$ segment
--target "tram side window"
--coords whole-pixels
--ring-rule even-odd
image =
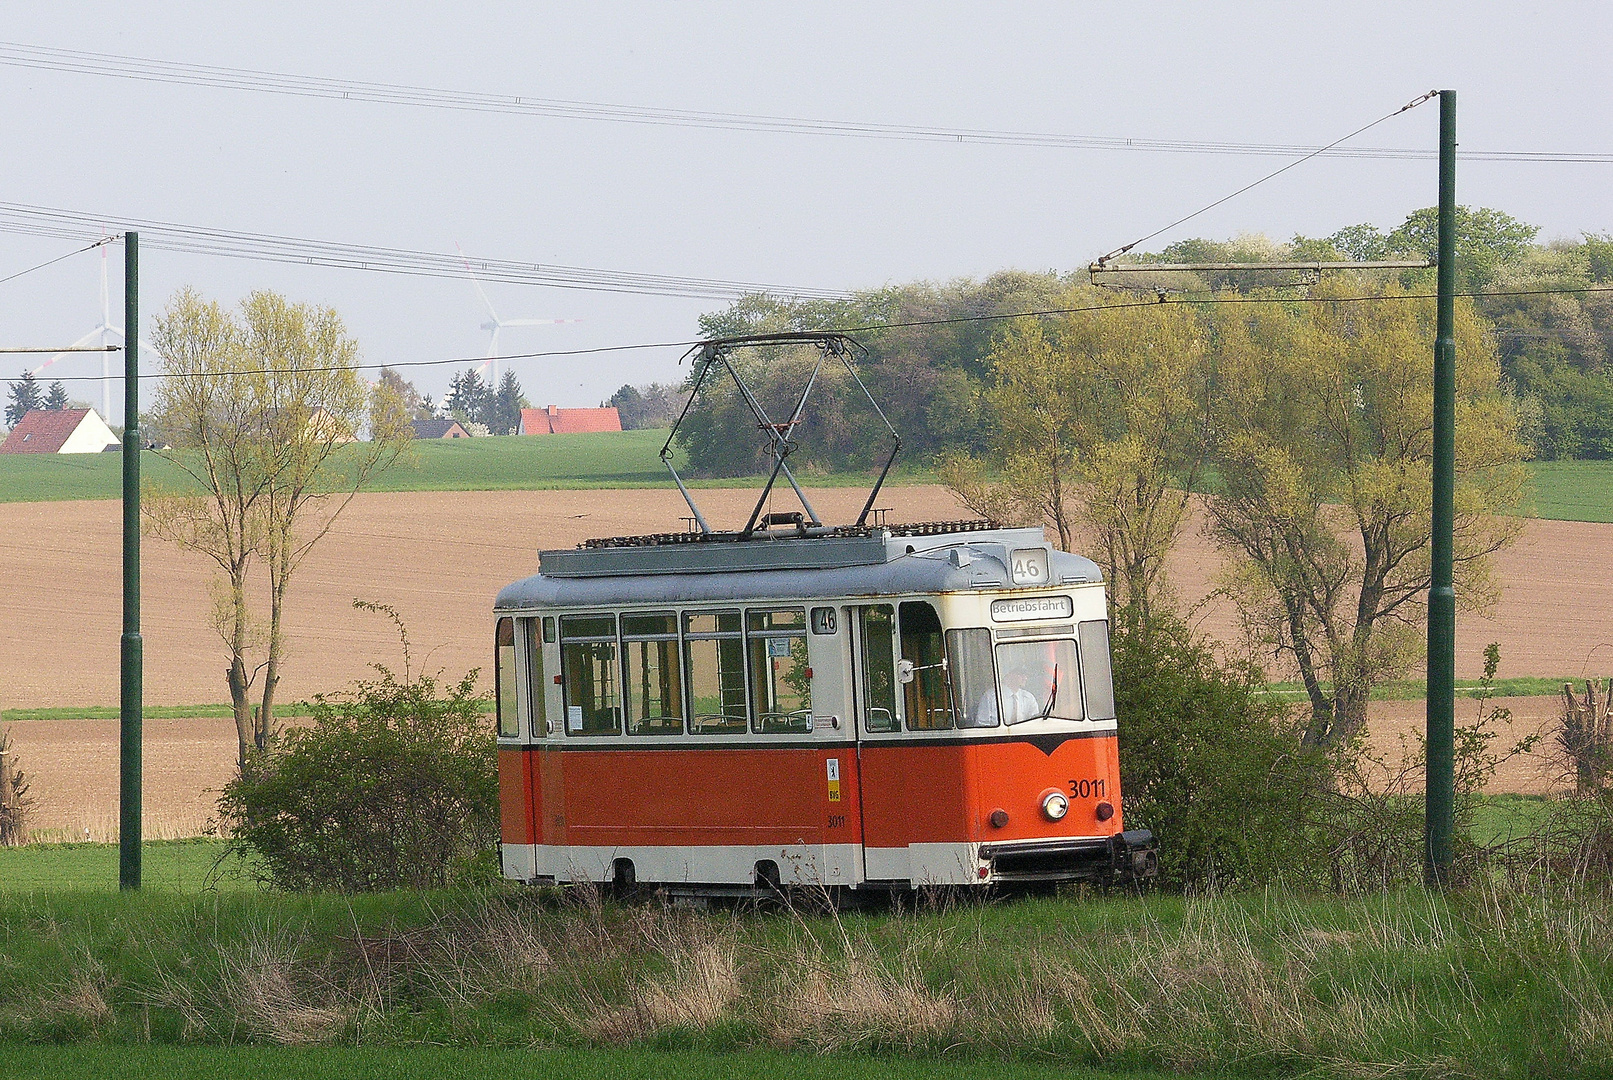
[[[683,732],[682,693],[676,615],[666,614],[622,615],[621,622],[626,671],[625,682],[629,735],[677,735]]]
[[[560,621],[562,672],[567,734],[572,735],[615,735],[621,732],[620,688],[614,615],[597,616],[561,616]]]
[[[961,727],[975,728],[999,726],[999,718],[995,705],[997,694],[993,663],[990,631],[983,628],[952,629],[946,633],[953,698],[953,707]]]
[[[534,736],[542,736],[548,733],[546,709],[546,685],[539,620],[534,618],[521,619],[526,647],[531,731]]]
[[[689,613],[685,615],[685,675],[690,701],[689,728],[691,734],[743,734],[748,728],[743,644],[739,611]]]
[[[502,738],[513,738],[519,735],[516,683],[516,652],[514,634],[514,619],[507,617],[498,619],[496,630],[496,653],[495,657],[497,696],[496,703],[498,736]]]
[[[751,699],[754,711],[754,730],[760,733],[806,733],[812,730],[810,679],[808,673],[805,609],[751,610],[747,612],[747,630]]]
[[[912,676],[904,685],[905,718],[908,730],[944,730],[954,727],[953,711],[949,701],[945,655],[941,624],[933,606],[924,600],[901,603],[899,610],[902,659],[912,665]]]
[[[898,731],[895,692],[896,681],[894,610],[891,605],[872,605],[860,609],[860,642],[863,666],[863,721],[865,731],[876,733]]]
[[[1085,693],[1087,717],[1092,720],[1106,720],[1115,718],[1116,714],[1112,678],[1108,621],[1098,620],[1079,623],[1078,633],[1083,683]]]

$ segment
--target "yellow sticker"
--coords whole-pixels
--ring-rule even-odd
[[[827,763],[827,779],[828,799],[831,803],[841,801],[839,758],[828,758]]]

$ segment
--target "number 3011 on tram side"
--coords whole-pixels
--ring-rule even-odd
[[[1151,876],[1157,867],[1151,833],[1124,828],[1104,587],[1095,563],[1050,547],[1040,529],[1002,529],[983,522],[838,528],[825,536],[754,536],[740,542],[683,534],[604,540],[541,555],[539,574],[503,588],[496,602],[496,663],[502,864],[505,877],[539,883],[590,881],[712,895],[794,885],[873,891],[933,885],[1019,885],[1080,880],[1111,883]]]

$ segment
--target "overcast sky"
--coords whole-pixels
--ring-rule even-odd
[[[816,4],[341,4],[294,1],[261,5],[119,2],[115,4],[0,3],[0,40],[188,63],[508,95],[847,121],[1118,137],[1322,145],[1434,88],[1457,89],[1464,150],[1611,153],[1613,8],[1596,4]],[[1282,159],[825,137],[490,114],[202,88],[0,66],[0,200],[103,215],[113,229],[127,218],[449,253],[459,244],[473,256],[829,289],[986,275],[1004,268],[1072,270],[1278,167]],[[183,284],[231,303],[257,287],[337,308],[371,362],[482,356],[487,315],[470,283],[148,251],[141,261],[145,325]],[[1362,220],[1388,228],[1436,198],[1433,162],[1316,159],[1148,244],[1153,248],[1188,235],[1321,235]],[[502,352],[687,340],[712,301],[488,284],[500,316],[580,319],[580,323],[504,330]],[[1458,175],[1460,201],[1505,209],[1551,237],[1613,231],[1613,164],[1466,162]],[[65,345],[100,323],[99,254],[90,252],[0,286],[0,345]],[[510,362],[535,404],[594,405],[624,382],[675,381],[679,349]],[[1362,145],[1435,147],[1438,107],[1430,104],[1373,128]],[[0,233],[0,277],[73,249],[73,241]],[[47,375],[98,375],[98,356],[59,361]],[[426,391],[440,394],[452,368],[404,370]],[[112,249],[113,323],[120,323],[121,252]],[[96,384],[73,383],[72,396],[100,402]],[[3,357],[0,378],[21,372],[21,358]]]

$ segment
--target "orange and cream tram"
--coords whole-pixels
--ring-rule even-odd
[[[503,871],[511,879],[548,883],[590,881],[708,895],[801,885],[841,891],[1133,879],[1156,871],[1151,834],[1124,830],[1104,586],[1095,563],[1051,548],[1040,529],[1003,529],[984,521],[885,526],[865,523],[902,442],[851,363],[863,348],[847,333],[801,331],[698,342],[687,403],[660,455],[693,513],[691,532],[592,541],[575,550],[542,552],[538,574],[504,588],[496,600],[496,670]],[[787,465],[817,376],[841,362],[891,439],[890,453],[855,523],[825,526]],[[727,374],[756,421],[773,468],[747,523],[735,532],[714,532],[672,464],[673,440],[690,407]],[[730,358],[737,350],[813,350],[818,356],[786,420],[776,422]],[[800,502],[801,512],[762,514],[781,475]]]
[[[578,549],[541,553],[540,573],[503,589],[496,601],[498,733],[504,875],[538,884],[588,881],[711,894],[799,884],[854,890],[1135,879],[1155,872],[1153,841],[1147,830],[1124,831],[1104,584],[1094,562],[1052,548],[1039,529],[996,528],[985,522],[803,529],[796,515],[793,529],[753,529],[741,538],[692,533],[593,541]]]

